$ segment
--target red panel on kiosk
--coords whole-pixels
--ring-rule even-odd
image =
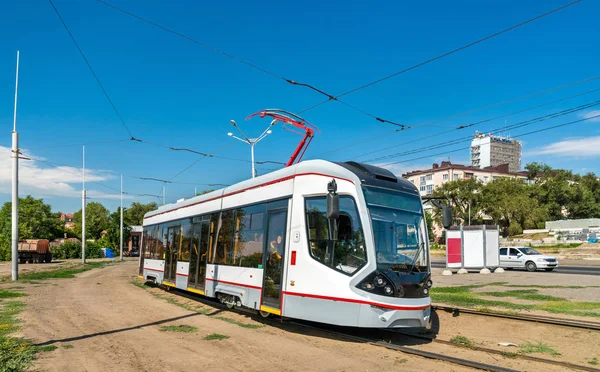
[[[447,247],[447,262],[450,263],[461,263],[461,239],[459,238],[448,238]]]

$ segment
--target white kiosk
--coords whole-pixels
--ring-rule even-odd
[[[459,269],[459,273],[465,273],[469,270],[481,270],[480,273],[490,273],[489,268],[495,268],[499,267],[499,227],[496,225],[480,225],[476,226],[455,226],[449,227],[446,231],[446,267],[449,269]]]

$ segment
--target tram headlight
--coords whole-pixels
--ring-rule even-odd
[[[427,285],[427,287],[428,289],[432,287],[433,284],[431,280],[428,280]]]
[[[370,291],[374,289],[375,287],[372,283],[368,282],[364,283],[363,282],[362,288],[363,286],[363,289]]]
[[[424,295],[428,295],[429,290],[426,288],[424,290],[423,288],[423,293]]]
[[[393,294],[393,288],[389,285],[388,285],[384,287],[384,293],[389,296]]]
[[[383,287],[386,283],[385,279],[381,276],[377,276],[374,278],[374,282],[377,287]]]

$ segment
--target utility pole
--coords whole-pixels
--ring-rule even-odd
[[[166,181],[163,186],[163,205],[167,204],[166,203]]]
[[[256,177],[255,163],[254,156],[254,148],[257,143],[263,139],[268,135],[273,132],[269,129],[276,124],[277,120],[275,118],[270,124],[261,135],[255,138],[248,138],[244,133],[237,125],[237,123],[233,120],[230,121],[232,125],[238,129],[243,138],[239,138],[229,131],[228,136],[243,142],[249,144],[251,148],[251,160],[252,174],[252,178]]]
[[[82,165],[83,163],[82,172],[83,179],[82,190],[82,263],[85,264],[86,262],[85,254],[86,252],[86,201],[85,178],[85,147],[83,144],[82,149]]]
[[[120,199],[121,203],[120,214],[120,260],[123,260],[123,177],[121,174],[121,181],[120,183],[121,187],[121,192]]]
[[[19,155],[18,138],[18,134],[16,130],[17,106],[18,90],[19,62],[19,51],[17,51],[16,72],[15,94],[14,103],[13,128],[12,135],[12,150],[11,154],[12,162],[12,219],[11,242],[12,267],[11,265],[12,281],[18,281],[18,241],[19,237],[18,216],[18,161]]]

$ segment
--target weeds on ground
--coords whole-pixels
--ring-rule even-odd
[[[151,292],[149,293],[155,297],[166,301],[171,304],[178,306],[189,311],[204,315],[208,315],[210,312],[210,310],[197,305],[194,305],[180,301],[176,298],[168,295]],[[214,316],[213,318],[233,324],[241,327],[251,329],[255,329],[264,327],[264,325],[247,323],[241,322],[234,319],[229,318],[221,316]],[[134,279],[131,283],[138,287],[146,290],[150,288],[149,286],[145,285]]]
[[[215,340],[220,340],[227,339],[230,337],[228,336],[216,333],[214,333],[204,337],[203,340],[208,340],[206,341]]]
[[[535,344],[533,343],[524,343],[519,346],[520,353],[524,354],[539,353],[546,353],[551,355],[554,357],[560,355],[558,351],[550,347],[546,344],[540,342]]]
[[[54,270],[22,274],[20,278],[24,280],[39,280],[50,279],[73,278],[77,274],[93,269],[98,268],[102,268],[106,266],[112,265],[116,263],[115,261],[102,261],[98,262],[89,262],[85,264],[79,264],[71,267],[63,268],[58,268]]]
[[[15,332],[19,329],[18,325],[21,321],[16,316],[23,311],[25,304],[19,301],[12,301],[0,300],[0,372],[15,372],[26,371],[35,358],[36,353],[43,352],[48,352],[56,349],[57,347],[53,345],[37,346],[33,345],[31,341],[10,336],[10,334]],[[9,298],[20,297],[25,294],[3,290],[3,298]]]
[[[14,292],[10,290],[0,290],[0,299],[5,298],[12,298],[28,296],[26,294],[18,292]]]
[[[519,310],[540,310],[556,314],[571,315],[589,317],[600,317],[600,312],[590,311],[600,309],[600,302],[571,302],[564,298],[539,294],[537,289],[532,289],[510,290],[503,292],[471,292],[476,288],[481,288],[492,285],[500,285],[497,283],[490,284],[432,288],[431,293],[432,300],[438,303],[443,303],[451,305],[476,308],[480,311],[485,312],[490,312],[489,307],[509,309],[514,311]],[[533,301],[538,301],[541,303],[535,304],[519,304],[506,301],[484,299],[480,296],[485,296],[503,298],[515,298]],[[525,288],[529,287],[540,288],[589,288],[592,286],[549,286],[503,285],[507,287],[512,287]]]
[[[71,344],[64,344],[61,346],[65,349],[71,349],[75,347]]]
[[[173,325],[169,326],[164,326],[159,329],[160,332],[173,332],[190,333],[195,332],[197,331],[197,327],[185,325]]]
[[[450,339],[450,342],[457,346],[472,348],[475,346],[473,341],[468,338],[464,336],[458,335]]]
[[[507,358],[514,359],[519,356],[519,353],[504,351],[502,351],[501,354],[502,356]]]
[[[551,248],[560,249],[577,248],[583,244],[584,243],[568,243],[566,244],[562,243],[560,244],[548,245],[534,246],[530,244],[530,246],[536,249],[553,249]]]
[[[596,357],[594,357],[594,358],[588,361],[587,363],[594,366],[598,365],[599,363]]]

